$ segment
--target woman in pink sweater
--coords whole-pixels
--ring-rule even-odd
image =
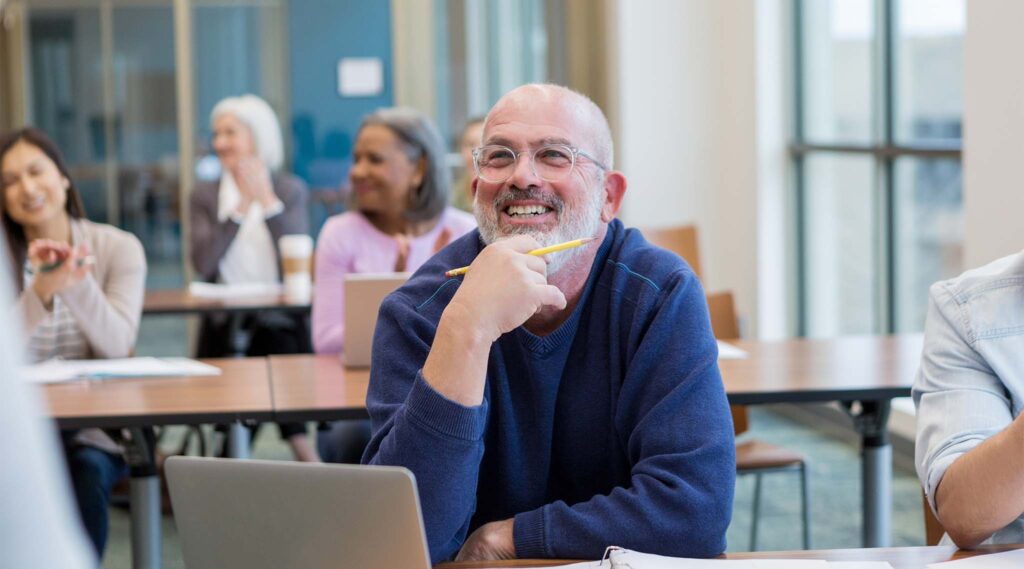
[[[350,273],[415,271],[435,253],[476,226],[473,216],[449,206],[451,189],[450,177],[444,162],[444,145],[436,128],[427,117],[415,110],[404,108],[389,108],[376,111],[364,120],[358,131],[350,174],[349,211],[327,220],[319,235],[315,258],[315,290],[312,311],[313,344],[316,353],[341,354],[344,349],[344,278]],[[340,421],[321,428],[318,438],[318,451],[325,462],[358,462],[370,434],[369,421]]]
[[[444,162],[444,145],[434,125],[422,113],[406,108],[389,108],[376,111],[365,119],[359,129],[353,154],[353,165],[349,175],[351,188],[348,211],[327,220],[318,237],[315,264],[315,291],[312,315],[313,342],[316,353],[339,354],[344,350],[343,285],[346,273],[414,271],[448,243],[475,228],[476,224],[472,215],[450,207],[450,177]]]

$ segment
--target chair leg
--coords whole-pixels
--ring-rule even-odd
[[[753,504],[751,526],[750,551],[757,551],[757,542],[758,524],[760,512],[761,500],[762,478],[762,474],[759,472],[754,475],[754,487]]]
[[[802,494],[802,506],[803,510],[802,514],[803,530],[803,547],[806,551],[811,549],[811,535],[810,516],[811,506],[808,479],[808,466],[805,461],[800,468],[800,478]]]

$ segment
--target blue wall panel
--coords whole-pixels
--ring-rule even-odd
[[[393,93],[391,82],[392,53],[391,46],[390,2],[386,0],[290,0],[289,12],[290,81],[294,171],[314,188],[334,187],[341,183],[347,172],[355,131],[364,115],[380,107],[392,105]],[[376,57],[383,61],[384,89],[378,97],[343,97],[338,94],[337,69],[339,61],[346,57]]]

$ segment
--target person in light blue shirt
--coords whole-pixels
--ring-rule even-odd
[[[917,412],[916,468],[930,504],[947,532],[944,542],[952,541],[964,549],[983,543],[1024,543],[1024,418],[1020,417],[1024,401],[1024,250],[932,286],[921,365],[912,390]]]

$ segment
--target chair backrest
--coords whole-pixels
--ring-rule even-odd
[[[926,538],[926,544],[930,546],[938,545],[945,532],[944,528],[931,509],[923,490],[921,491],[922,498]]]
[[[640,229],[648,241],[655,245],[676,253],[686,261],[700,280],[703,281],[699,252],[696,225],[685,225],[676,227],[653,229]]]
[[[709,310],[711,323],[714,335],[718,339],[724,340],[739,339],[740,335],[733,294],[729,291],[710,293],[706,296]]]
[[[739,328],[734,299],[732,292],[726,291],[707,294],[707,301],[713,333],[717,339],[723,340],[740,339]],[[734,434],[739,435],[749,429],[749,419],[746,407],[741,405],[730,405],[734,426]]]

